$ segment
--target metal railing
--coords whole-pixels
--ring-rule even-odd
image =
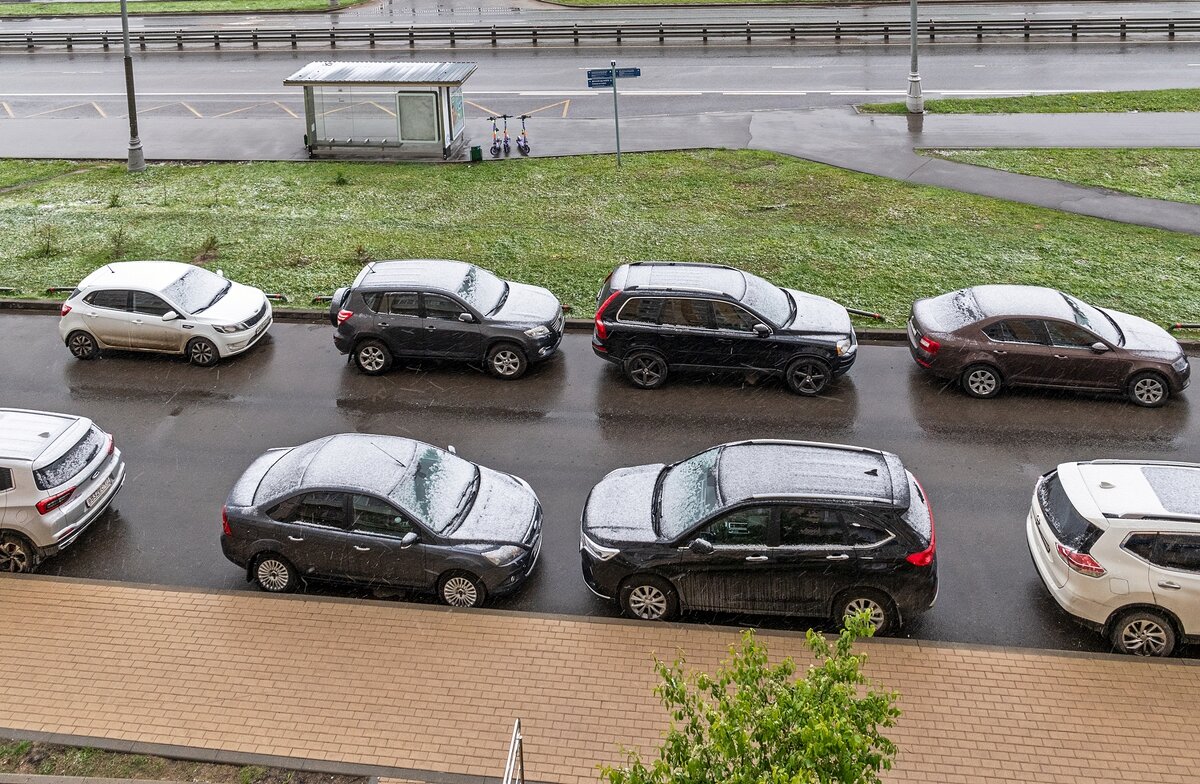
[[[503,784],[525,784],[526,780],[523,753],[523,739],[519,717],[514,723],[510,747],[503,778]]]
[[[688,39],[706,42],[712,39],[773,40],[822,39],[873,39],[908,38],[908,22],[836,21],[761,21],[744,22],[690,22],[506,25],[374,26],[370,27],[211,29],[146,29],[131,32],[131,42],[140,47],[202,45],[218,48],[224,45],[285,45],[295,48],[303,44],[333,47],[349,44],[407,44],[414,47],[418,42],[499,44],[503,42],[559,42],[649,40],[664,43],[668,40]],[[1174,36],[1200,33],[1200,17],[1194,18],[1129,18],[985,20],[953,19],[920,21],[918,34],[929,40],[996,37],[1048,37],[1115,36],[1123,39],[1131,35]],[[98,46],[106,49],[120,43],[120,33],[105,31],[0,31],[0,47],[55,47]]]

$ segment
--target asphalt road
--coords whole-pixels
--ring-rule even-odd
[[[52,316],[0,315],[1,405],[87,414],[113,433],[129,465],[129,479],[113,508],[71,549],[42,565],[44,573],[151,583],[252,590],[241,571],[223,559],[218,544],[221,502],[242,470],[262,451],[344,431],[387,433],[456,446],[461,456],[526,478],[540,495],[547,512],[542,562],[527,588],[499,605],[506,609],[588,615],[613,615],[616,609],[588,592],[578,571],[578,520],[588,490],[607,472],[621,466],[678,460],[717,443],[745,438],[778,437],[858,444],[895,451],[922,481],[933,501],[938,531],[941,594],[935,608],[906,628],[905,634],[922,639],[1103,651],[1105,642],[1061,614],[1037,579],[1023,541],[1023,523],[1036,477],[1062,461],[1103,457],[1200,460],[1200,415],[1186,396],[1159,410],[1141,410],[1116,399],[1014,392],[994,401],[975,401],[922,375],[902,347],[865,345],[853,371],[821,399],[801,399],[773,381],[750,385],[742,379],[679,378],[654,393],[634,390],[610,366],[590,354],[588,334],[568,334],[562,355],[519,382],[503,383],[465,366],[428,364],[376,378],[362,377],[335,352],[327,325],[275,324],[270,339],[250,354],[207,370],[166,358],[121,353],[88,363],[74,361],[60,343]],[[805,627],[804,621],[702,616],[695,621]],[[355,591],[321,587],[309,590],[355,595]]]
[[[538,47],[406,49],[339,47],[340,60],[469,60],[479,66],[464,88],[470,116],[531,113],[540,118],[611,118],[611,92],[586,88],[585,69],[607,65],[610,58],[643,68],[641,78],[622,81],[622,116],[686,114],[804,108],[901,99],[907,84],[908,51],[905,45],[858,45],[605,47],[585,49]],[[926,97],[1073,91],[1189,87],[1200,84],[1200,41],[1135,45],[1095,42],[1075,44],[940,44],[922,53],[921,67]],[[312,51],[195,50],[142,52],[134,58],[140,113],[161,117],[254,119],[303,115],[299,88],[283,88],[283,79],[318,56]],[[125,106],[123,74],[119,48],[106,53],[93,50],[4,55],[1,60],[6,78],[0,86],[0,117],[62,119],[124,116]]]

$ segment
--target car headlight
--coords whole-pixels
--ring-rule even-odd
[[[545,337],[550,334],[550,329],[544,325],[538,325],[538,326],[525,330],[524,334],[531,338],[537,339]]]
[[[589,538],[581,530],[580,548],[596,559],[602,561],[607,561],[619,554],[620,550],[616,548],[606,547],[599,544]]]
[[[1188,367],[1189,362],[1186,355],[1183,355],[1171,364],[1176,371],[1181,372],[1185,371]]]
[[[241,322],[233,325],[226,325],[224,326],[214,325],[213,329],[220,333],[227,334],[231,334],[244,331],[250,327],[246,322]]]
[[[482,555],[493,564],[499,566],[509,564],[516,560],[525,552],[523,548],[513,545],[507,545],[484,551]]]
[[[857,348],[849,338],[839,339],[836,345],[838,355],[841,356],[847,355],[853,353]]]

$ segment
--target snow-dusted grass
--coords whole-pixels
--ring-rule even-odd
[[[950,160],[1025,174],[1108,188],[1150,198],[1200,204],[1200,149],[989,149],[985,150],[936,150],[929,153]]]
[[[642,259],[698,260],[733,264],[790,286],[884,313],[892,326],[903,325],[912,300],[966,285],[1011,282],[1059,286],[1086,299],[1161,321],[1200,321],[1193,283],[1200,278],[1200,239],[857,174],[762,151],[705,151],[626,156],[619,171],[610,157],[512,160],[475,165],[312,163],[157,165],[134,177],[114,163],[0,194],[0,286],[19,286],[29,297],[52,285],[71,285],[123,247],[124,257],[190,260],[209,246],[207,267],[302,303],[350,282],[366,258],[456,258],[478,263],[508,278],[551,288],[579,317],[591,314],[601,281],[616,264]],[[45,177],[40,164],[30,164],[30,178]],[[15,176],[9,163],[0,175]]]
[[[1075,93],[987,98],[959,98],[926,100],[925,108],[926,113],[949,114],[1026,113],[1085,113],[1108,112],[1200,112],[1200,88],[1176,88],[1160,90]],[[903,114],[907,111],[904,101],[862,105],[858,108],[864,113]]]

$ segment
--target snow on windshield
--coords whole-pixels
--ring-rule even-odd
[[[218,299],[231,284],[228,280],[204,269],[193,267],[164,289],[163,293],[172,301],[182,308],[185,313],[194,314],[208,307]]]
[[[704,452],[678,464],[668,470],[663,481],[661,498],[660,531],[664,538],[673,538],[683,533],[717,508],[717,482],[714,470],[721,447]]]
[[[1120,345],[1122,341],[1119,333],[1107,316],[1095,307],[1064,293],[1064,298],[1071,309],[1073,317],[1076,323],[1111,342]]]
[[[774,325],[779,326],[785,325],[789,321],[791,314],[791,306],[788,297],[782,289],[755,275],[745,273],[746,290],[742,298],[743,303],[770,320]]]
[[[933,324],[926,324],[926,328],[948,331],[952,331],[983,318],[983,314],[980,310],[971,289],[961,289],[921,301],[921,314],[923,318],[931,320]]]
[[[464,500],[464,495],[474,484],[477,470],[474,464],[429,445],[418,444],[415,456],[415,466],[389,494],[395,502],[419,518],[428,527],[436,533],[444,532],[454,521],[469,499]]]
[[[496,309],[506,288],[506,283],[493,274],[474,265],[470,265],[457,293],[461,297],[485,315]]]

